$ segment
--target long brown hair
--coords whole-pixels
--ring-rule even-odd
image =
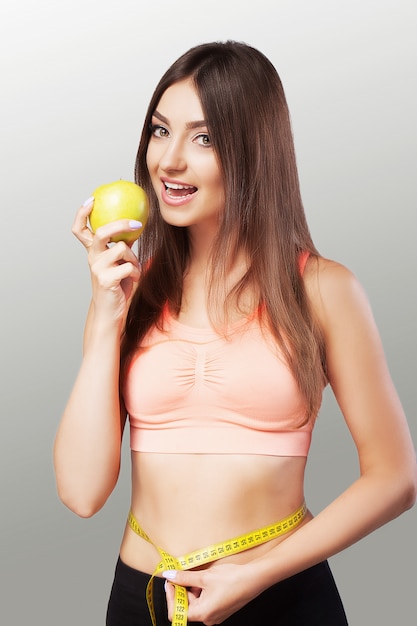
[[[146,155],[151,133],[150,128],[151,117],[166,89],[176,82],[191,78],[201,101],[211,142],[218,158],[225,186],[225,209],[220,218],[220,226],[213,248],[210,287],[211,312],[218,323],[220,301],[225,324],[232,306],[238,306],[240,296],[248,288],[258,296],[263,322],[269,326],[291,369],[306,400],[306,420],[315,417],[320,406],[323,387],[326,379],[323,338],[309,308],[299,268],[299,257],[303,250],[318,256],[307,225],[301,197],[289,111],[280,78],[271,62],[259,51],[243,43],[229,41],[203,44],[190,49],[167,70],[154,91],[146,116],[136,159],[135,179],[148,193],[151,207],[150,218],[138,245],[139,260],[143,273],[129,310],[122,340],[122,373],[146,333],[153,324],[162,325],[162,309],[167,305],[174,314],[180,312],[184,274],[189,256],[189,243],[187,229],[168,225],[161,217],[146,163]],[[225,297],[224,286],[234,258],[242,249],[249,263],[247,272]]]

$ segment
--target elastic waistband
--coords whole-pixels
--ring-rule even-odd
[[[152,575],[132,567],[125,563],[119,555],[115,568],[115,577],[119,581],[126,587],[133,591],[141,587],[146,587]]]

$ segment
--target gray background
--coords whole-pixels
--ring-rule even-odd
[[[369,295],[383,339],[391,372],[403,401],[415,442],[416,332],[415,192],[417,91],[416,86],[416,5],[414,0],[352,0],[348,2],[300,0],[228,3],[223,0],[191,1],[77,0],[8,0],[0,8],[1,84],[1,324],[1,548],[0,623],[6,625],[101,626],[129,500],[129,459],[126,439],[120,483],[104,509],[91,520],[80,520],[61,505],[56,496],[51,454],[56,428],[80,362],[82,329],[89,297],[89,280],[84,251],[69,231],[75,210],[98,184],[133,176],[133,164],[146,105],[159,76],[178,55],[199,42],[230,38],[246,41],[268,54],[281,75],[291,109],[305,207],[315,240],[322,253],[349,266],[361,280]],[[416,508],[331,560],[352,626],[414,623],[416,583]],[[345,425],[330,395],[326,396],[311,450],[307,488],[308,503],[315,513],[357,476],[357,462]]]

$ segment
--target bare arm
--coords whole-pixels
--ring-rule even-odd
[[[92,207],[80,208],[74,223],[73,232],[87,248],[92,279],[93,299],[88,313],[84,337],[84,348],[82,362],[58,429],[54,447],[54,465],[59,496],[70,509],[82,516],[91,516],[102,507],[115,486],[119,474],[121,441],[126,414],[119,396],[120,335],[134,286],[139,276],[136,257],[127,245],[119,243],[109,249],[107,244],[114,233],[127,230],[125,221],[104,226],[93,236],[86,224],[87,216]]]
[[[365,294],[355,277],[345,268],[335,263],[320,261],[319,283],[310,287],[312,302],[324,330],[330,383],[357,449],[360,471],[360,477],[320,514],[279,546],[268,562],[258,564],[268,578],[280,580],[342,550],[402,513],[414,504],[417,488],[416,455],[402,407],[390,376],[378,332]]]
[[[306,286],[314,309],[324,331],[330,383],[357,449],[360,471],[358,479],[313,519],[261,557],[244,565],[219,564],[201,572],[179,572],[174,580],[177,584],[202,589],[201,594],[190,600],[189,620],[217,624],[270,586],[339,552],[399,515],[414,504],[417,490],[416,456],[403,410],[390,376],[378,332],[366,297],[356,278],[343,266],[321,259],[317,266],[312,262],[306,276]]]

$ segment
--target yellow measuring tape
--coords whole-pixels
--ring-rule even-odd
[[[279,537],[296,528],[304,519],[307,510],[305,501],[296,511],[287,517],[273,524],[223,542],[214,544],[179,557],[175,557],[169,554],[155,544],[144,531],[131,511],[128,516],[128,524],[135,533],[154,546],[159,552],[161,559],[147,586],[146,596],[153,626],[157,626],[153,598],[153,584],[155,576],[167,570],[185,570],[194,568],[234,554],[239,553]],[[184,626],[187,622],[188,604],[187,589],[175,583],[174,611],[172,626]]]

